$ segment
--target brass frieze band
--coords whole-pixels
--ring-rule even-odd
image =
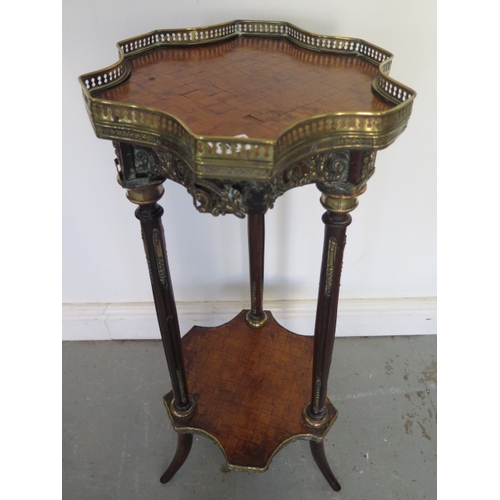
[[[265,210],[272,208],[276,199],[290,189],[313,183],[316,183],[323,192],[322,202],[327,210],[340,211],[349,211],[355,208],[356,204],[355,198],[364,192],[368,180],[373,174],[376,155],[375,151],[364,151],[362,156],[361,177],[359,184],[355,186],[347,182],[349,174],[351,152],[343,150],[316,154],[293,164],[267,180],[255,181],[198,179],[187,163],[170,152],[139,146],[132,146],[134,162],[125,175],[125,169],[121,168],[118,178],[120,185],[128,190],[127,197],[135,204],[150,204],[160,199],[164,190],[161,183],[168,179],[183,185],[193,198],[194,205],[198,211],[216,216],[230,214],[243,218],[247,213],[253,197],[259,189],[264,191],[263,201]],[[120,158],[116,162],[120,169]]]

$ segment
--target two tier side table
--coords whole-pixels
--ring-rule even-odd
[[[195,433],[207,435],[219,445],[231,469],[266,470],[273,456],[288,442],[300,438],[309,440],[313,458],[333,490],[341,489],[325,457],[324,439],[338,414],[326,392],[333,351],[345,237],[351,214],[375,169],[376,151],[389,146],[407,126],[416,92],[389,77],[392,54],[361,39],[312,34],[286,22],[238,20],[209,27],[154,31],[118,43],[119,59],[114,65],[79,77],[88,114],[97,137],[113,141],[119,183],[126,191],[128,199],[137,207],[160,331],[172,387],[163,401],[179,440],[173,460],[160,480],[166,484],[187,459]],[[229,214],[248,219],[250,274],[250,305],[227,324],[213,328],[195,326],[181,338],[161,218],[164,209],[158,204],[167,180],[181,184],[190,193],[197,211],[215,216]],[[323,207],[324,239],[314,336],[296,335],[281,326],[263,306],[265,215],[279,196],[292,188],[315,183]]]

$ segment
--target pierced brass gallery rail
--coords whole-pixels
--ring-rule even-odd
[[[159,30],[118,42],[119,58],[117,63],[102,70],[86,74],[79,78],[88,112],[97,136],[101,138],[122,141],[169,151],[179,157],[198,179],[239,179],[251,181],[270,180],[276,173],[311,155],[312,148],[316,154],[334,149],[352,149],[377,150],[389,146],[404,129],[409,119],[415,94],[413,90],[388,77],[393,57],[391,53],[360,39],[312,34],[287,22],[235,20],[231,22],[198,28]],[[132,105],[98,99],[94,94],[104,89],[116,86],[130,76],[129,57],[161,47],[180,47],[213,44],[214,50],[219,43],[237,37],[281,38],[308,50],[312,59],[327,54],[343,54],[356,56],[379,68],[379,74],[372,83],[372,90],[383,99],[394,104],[390,110],[376,112],[343,112],[320,115],[294,124],[273,140],[255,138],[211,137],[196,135],[178,118],[165,112],[144,106]]]

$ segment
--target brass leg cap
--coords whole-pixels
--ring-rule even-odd
[[[175,406],[175,399],[172,400],[169,406],[169,410],[174,418],[179,419],[185,420],[191,417],[194,413],[196,406],[196,402],[190,395],[189,397],[190,403],[186,410],[181,410]]]
[[[253,328],[261,328],[267,321],[268,317],[266,313],[264,311],[262,318],[255,318],[251,315],[251,311],[248,311],[245,318],[248,325]]]
[[[304,407],[303,413],[303,417],[306,424],[310,427],[314,429],[320,429],[328,425],[329,421],[329,411],[325,408],[324,415],[318,418],[313,417],[310,412],[310,403]]]

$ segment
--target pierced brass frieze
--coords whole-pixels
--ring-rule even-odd
[[[131,151],[132,160],[128,168],[124,168],[118,141],[114,141],[117,155],[116,163],[119,170],[118,180],[122,187],[128,189],[128,196],[131,201],[139,204],[148,202],[149,186],[162,183],[168,179],[180,184],[191,194],[195,208],[202,213],[208,213],[215,216],[229,214],[242,218],[249,212],[250,206],[262,212],[272,208],[277,198],[288,190],[308,184],[316,183],[322,192],[326,194],[323,200],[330,209],[335,209],[334,203],[339,203],[343,206],[354,206],[350,200],[362,193],[367,181],[373,174],[376,155],[375,151],[365,151],[362,156],[361,179],[355,186],[347,181],[349,174],[351,155],[350,151],[334,151],[313,155],[292,165],[268,179],[251,182],[223,178],[219,180],[198,178],[188,164],[171,153],[161,149],[138,146],[132,146]],[[336,202],[332,201],[332,196],[336,196]],[[156,189],[164,190],[160,185]]]
[[[274,181],[273,190],[276,197],[293,188],[313,183],[336,182],[346,182],[348,176],[350,157],[349,151],[341,151],[339,152],[328,152],[320,154],[315,154],[286,168]]]

